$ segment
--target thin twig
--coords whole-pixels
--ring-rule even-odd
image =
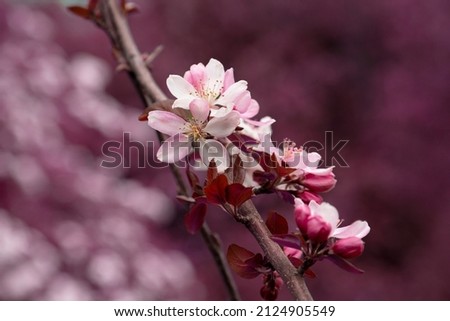
[[[116,0],[102,0],[100,3],[100,9],[104,22],[103,28],[108,35],[114,48],[122,55],[123,60],[127,65],[128,73],[143,102],[146,107],[154,102],[167,100],[167,98],[155,81],[142,57],[140,52],[136,45],[128,25],[126,18],[118,5]],[[241,300],[238,291],[221,248],[219,240],[211,231],[206,223],[202,227],[201,232],[202,236],[218,267],[223,280],[227,288],[231,300]],[[188,196],[188,191],[184,182],[177,168],[174,164],[170,164],[170,169],[176,181],[179,195]],[[160,142],[164,141],[164,137],[161,133],[157,132],[158,138]],[[155,57],[158,52],[153,52],[149,57]]]

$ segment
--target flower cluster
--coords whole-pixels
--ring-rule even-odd
[[[188,232],[195,233],[203,226],[208,205],[212,204],[220,207],[239,221],[239,207],[254,196],[273,193],[293,205],[297,229],[290,233],[287,221],[282,215],[274,212],[269,215],[265,225],[272,235],[272,239],[281,246],[290,262],[303,275],[314,277],[311,266],[323,259],[329,259],[348,271],[362,272],[347,261],[362,254],[364,247],[362,239],[371,231],[366,221],[357,221],[347,227],[340,227],[341,221],[336,208],[322,200],[321,194],[334,188],[336,182],[333,167],[319,168],[321,157],[316,152],[309,153],[286,138],[280,146],[273,145],[271,138],[273,118],[265,116],[259,120],[251,119],[259,113],[259,105],[251,96],[245,80],[235,81],[233,69],[226,70],[218,60],[211,59],[206,66],[201,63],[192,65],[183,77],[171,74],[167,80],[167,86],[175,98],[166,110],[150,110],[146,116],[149,126],[169,136],[157,152],[158,159],[164,162],[175,163],[188,157],[187,168],[187,175],[193,192],[191,197],[179,197],[190,204],[190,209],[185,218],[185,224]],[[260,292],[263,299],[274,300],[283,282],[267,258],[232,243],[229,248],[227,258],[232,269],[245,279],[263,275],[263,286]],[[193,163],[208,170],[204,185],[190,168],[199,169]]]

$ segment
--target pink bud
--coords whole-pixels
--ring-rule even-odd
[[[337,255],[343,258],[348,259],[357,257],[361,255],[364,249],[364,243],[360,238],[356,237],[347,237],[349,238],[340,239],[336,241],[332,247],[333,252]]]
[[[311,213],[309,206],[305,204],[302,202],[296,204],[294,212],[294,217],[297,225],[301,232],[301,233],[305,235],[307,231],[307,221]]]
[[[325,175],[319,175],[311,173],[309,173],[305,174],[304,178],[302,179],[301,184],[306,187],[313,192],[319,193],[326,192],[330,190],[335,187],[336,181],[336,180],[333,173],[331,172]]]
[[[306,226],[306,233],[308,238],[313,241],[317,243],[322,243],[327,241],[330,235],[332,227],[329,223],[325,221],[322,217],[318,216],[313,216],[308,218]]]

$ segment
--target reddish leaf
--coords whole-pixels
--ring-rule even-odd
[[[282,234],[287,234],[289,231],[288,223],[286,219],[281,215],[276,212],[271,212],[268,217],[266,221],[266,224],[269,230],[273,235]]]
[[[294,235],[288,234],[283,235],[272,236],[270,237],[273,241],[281,246],[288,247],[301,250],[301,244],[299,238]]]
[[[281,199],[290,204],[294,205],[295,203],[295,198],[292,194],[291,192],[287,191],[277,190],[277,194],[281,197]]]
[[[239,155],[234,155],[233,158],[233,166],[227,169],[226,173],[230,175],[227,177],[232,177],[232,183],[238,183],[242,184],[244,182],[246,174],[243,165],[242,161]]]
[[[279,165],[276,169],[276,171],[279,177],[284,177],[291,174],[292,173],[297,169],[293,168],[280,166]]]
[[[288,258],[294,267],[299,268],[303,263],[304,262],[300,259],[295,257],[289,256],[288,257]]]
[[[274,162],[272,157],[270,154],[263,152],[259,154],[260,156],[258,160],[259,163],[265,172],[270,172],[276,169],[278,164],[277,163],[275,154],[271,154],[274,156],[275,156],[275,162]]]
[[[308,268],[305,272],[304,270],[304,275],[310,278],[316,278],[316,275],[311,269],[310,267],[309,270]]]
[[[276,288],[271,288],[264,285],[260,290],[260,294],[263,299],[267,301],[274,301],[277,299],[279,290],[275,287]]]
[[[91,15],[91,11],[86,8],[79,6],[69,6],[67,9],[74,14],[86,19],[89,19]]]
[[[93,12],[95,9],[99,1],[100,0],[90,0],[88,6],[88,10],[91,12]]]
[[[194,234],[200,230],[204,222],[205,217],[207,208],[207,205],[204,203],[198,203],[194,204],[186,215],[184,219],[185,226],[188,232],[192,234]]]
[[[207,185],[211,183],[218,175],[217,166],[214,160],[211,160],[208,167],[207,174],[206,183]]]
[[[239,276],[250,279],[256,277],[262,273],[259,271],[264,263],[261,254],[256,254],[246,249],[235,244],[231,244],[228,249],[227,254],[227,259],[230,266]]]
[[[336,255],[328,255],[327,258],[341,268],[348,272],[360,274],[364,273],[364,271],[358,268],[348,261]]]
[[[218,176],[207,185],[204,189],[205,196],[206,196],[208,201],[214,204],[224,204],[226,201],[226,189],[228,185],[228,181],[225,175],[222,174]]]
[[[253,189],[250,187],[246,187],[239,183],[234,183],[234,184],[227,185],[225,190],[226,194],[226,200],[227,202],[235,207],[238,207],[251,198],[253,194]]]

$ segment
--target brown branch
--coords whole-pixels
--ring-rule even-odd
[[[271,234],[254,205],[252,201],[246,201],[239,209],[237,219],[246,226],[253,235],[269,260],[272,265],[280,275],[288,289],[296,300],[308,301],[312,301],[313,299],[306,285],[304,278],[299,272],[291,263],[278,244],[271,240]]]
[[[128,64],[129,73],[141,97],[147,106],[153,102],[166,100],[167,98],[156,83],[148,69],[134,41],[125,17],[117,4],[116,0],[101,0],[100,7],[104,21],[103,27],[110,37],[114,47],[122,54],[124,61]],[[270,232],[252,202],[248,201],[239,208],[239,221],[244,224],[254,236],[273,266],[277,270],[291,293],[296,300],[313,300],[303,278],[291,263],[278,245],[270,239]],[[239,297],[233,280],[216,237],[205,224],[202,229],[202,235],[216,261],[232,299],[238,299]],[[175,166],[170,166],[172,173],[176,179],[180,194],[187,196],[187,190],[179,172]],[[160,141],[164,138],[159,133]]]
[[[103,28],[108,35],[116,52],[121,55],[122,60],[127,64],[128,73],[134,84],[143,102],[146,107],[154,102],[167,100],[166,96],[156,83],[148,68],[135,42],[128,25],[125,15],[119,7],[116,0],[100,0],[100,7],[101,15],[104,20],[98,25]],[[206,223],[202,227],[201,232],[202,236],[218,267],[223,280],[225,284],[231,300],[241,300],[238,291],[221,248],[219,240],[211,231]],[[189,195],[185,184],[178,170],[174,164],[170,164],[170,169],[176,181],[178,188],[178,193],[185,196]],[[161,142],[165,139],[162,134],[157,132],[159,141]]]

